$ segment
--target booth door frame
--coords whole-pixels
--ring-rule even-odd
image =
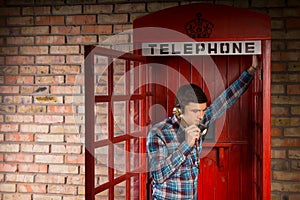
[[[104,191],[103,199],[115,199],[119,198],[124,199],[124,197],[117,197],[115,194],[115,186],[120,183],[124,183],[123,187],[126,200],[139,199],[146,199],[147,192],[146,183],[147,182],[146,146],[145,136],[147,131],[146,126],[146,118],[147,114],[146,103],[146,87],[141,86],[139,82],[145,80],[147,71],[143,68],[132,73],[128,73],[135,67],[145,64],[145,58],[141,56],[90,45],[85,47],[85,62],[84,66],[85,76],[85,199],[90,200],[99,199],[94,196]],[[107,78],[107,95],[95,95],[95,56],[102,56],[107,58],[108,62],[106,78]],[[95,105],[98,103],[106,103],[108,108],[107,119],[107,126],[108,133],[102,133],[107,134],[106,139],[95,140],[95,134],[96,130],[95,125],[96,121]],[[97,161],[95,150],[102,147],[107,148],[107,166],[103,166],[107,168],[107,181],[98,185],[95,184],[96,169],[95,165]],[[124,86],[125,94],[120,94],[114,95],[114,63],[113,59],[119,59],[124,60],[125,66],[125,77]],[[124,102],[124,116],[124,134],[116,136],[114,128],[115,124],[114,113],[114,102],[119,101]],[[115,145],[120,142],[124,142],[124,166],[126,171],[122,174],[116,177],[115,174]],[[138,115],[139,120],[136,125],[139,126],[139,130],[134,132],[130,128],[132,121],[130,123],[130,101],[138,101],[137,105],[133,103]],[[134,92],[131,94],[128,85],[137,80],[139,81],[133,83],[136,87]]]

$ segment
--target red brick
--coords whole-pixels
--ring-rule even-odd
[[[34,155],[26,154],[6,154],[5,157],[5,161],[8,162],[21,162],[19,163],[26,162],[33,162],[34,157],[32,156]]]
[[[49,74],[49,66],[44,66],[40,65],[42,66],[20,66],[20,72],[21,76],[23,74],[29,75],[34,74]]]
[[[36,115],[34,119],[35,123],[51,123],[49,124],[58,123],[62,123],[63,121],[63,116],[55,115]]]
[[[67,55],[66,60],[67,63],[74,64],[82,64],[83,62],[84,57],[83,56],[73,55]]]
[[[36,63],[39,64],[60,64],[65,63],[65,57],[63,56],[36,56]]]
[[[0,152],[19,152],[20,146],[19,148],[19,144],[3,144],[3,142],[0,146]]]
[[[288,85],[287,88],[287,94],[300,94],[300,85]]]
[[[17,164],[10,164],[6,163],[2,164],[0,162],[0,172],[17,172],[18,166],[17,168]]]
[[[0,132],[17,132],[19,127],[18,124],[0,124]]]
[[[99,14],[98,17],[98,22],[101,24],[108,24],[121,23],[125,23],[129,21],[128,16],[128,14]]]
[[[18,133],[14,134],[10,133],[12,134],[6,134],[5,140],[7,141],[18,142],[33,142],[34,135],[32,134],[24,134]]]
[[[31,199],[31,194],[17,193],[3,193],[3,199],[8,200],[22,200],[20,199],[24,200]]]
[[[28,193],[46,193],[47,189],[46,190],[46,185],[40,184],[18,184],[18,190],[19,192]]]
[[[67,16],[66,20],[66,24],[95,24],[96,22],[96,15],[76,15],[74,16]]]
[[[16,114],[14,115],[6,115],[5,118],[6,122],[13,122],[24,123],[28,123],[33,122],[33,116],[31,115],[24,115]]]
[[[0,94],[18,94],[19,92],[19,86],[0,86]]]
[[[147,5],[148,12],[153,12],[167,8],[171,7],[178,6],[178,3],[176,2],[152,2],[154,3],[150,2]]]
[[[38,174],[35,177],[35,182],[38,183],[45,183],[50,184],[48,183],[55,184],[64,184],[65,182],[65,176],[55,175]]]
[[[76,108],[72,106],[68,106],[54,105],[53,106],[49,105],[48,108],[48,113],[57,114],[75,114],[76,112]]]
[[[112,13],[113,11],[113,5],[84,5],[84,13],[90,14],[95,13],[93,14],[106,13]]]
[[[64,44],[65,42],[65,36],[36,36],[36,44],[52,44],[50,45],[57,44]]]
[[[52,11],[54,15],[55,13],[55,15],[58,14],[66,15],[75,14],[81,14],[81,10],[82,8],[79,4],[78,6],[72,5],[74,6],[57,6],[53,7]]]
[[[33,114],[46,113],[46,106],[44,105],[19,105],[18,108],[17,112],[19,113],[26,114]]]
[[[6,174],[6,181],[9,182],[20,182],[33,183],[34,179],[34,175],[24,174]]]
[[[49,126],[47,125],[30,124],[22,124],[19,126],[21,126],[20,128],[22,133],[48,133],[49,131]]]
[[[272,107],[272,115],[281,116],[288,116],[289,114],[289,108],[285,107]]]
[[[4,77],[6,78],[6,84],[33,84],[34,78],[33,76],[8,76]]]
[[[23,144],[25,143],[21,144],[21,152],[34,153],[49,153],[50,151],[50,145],[46,144],[28,144],[30,143],[26,144],[27,143]],[[36,163],[36,158],[35,161]],[[38,156],[37,154],[36,156]]]
[[[67,75],[66,78],[66,82],[67,84],[82,85],[84,84],[84,76],[82,75]]]
[[[64,77],[62,76],[36,76],[35,80],[36,84],[60,84],[64,83]]]
[[[18,171],[21,172],[36,173],[45,173],[48,171],[48,167],[47,164],[21,164],[23,165],[18,165]]]
[[[276,180],[292,181],[300,181],[300,172],[286,172],[278,171],[274,171],[273,174],[273,179]]]
[[[49,185],[48,188],[48,192],[54,194],[71,194],[75,195],[77,192],[77,190],[75,186],[63,185]]]
[[[286,150],[272,150],[271,154],[272,152],[271,158],[276,159],[276,158],[279,159],[283,159],[287,158],[287,155]]]
[[[85,180],[84,176],[68,176],[67,179],[67,184],[72,185],[83,185],[86,183],[84,182]]]
[[[23,65],[26,64],[33,64],[34,62],[34,56],[7,56],[6,59],[6,64],[10,65],[23,64]]]
[[[62,34],[73,35],[80,34],[80,26],[52,26],[51,29],[51,33],[54,34]]]
[[[50,15],[51,13],[51,7],[49,6],[42,6],[44,7],[38,6],[40,7],[26,7],[22,8],[22,14],[25,15]]]
[[[6,40],[8,45],[29,45],[34,44],[34,37],[29,37],[31,36],[25,37],[21,36],[23,37],[7,37],[7,39]]]
[[[287,147],[299,147],[300,145],[300,139],[288,138],[273,138],[272,141],[272,147],[282,147],[280,148]]]
[[[70,165],[49,165],[49,173],[65,174],[78,174],[78,166]]]
[[[50,49],[50,53],[53,54],[78,54],[80,53],[80,49],[79,46],[75,46],[74,45],[70,46],[51,46]]]
[[[112,32],[112,25],[85,25],[87,26],[82,26],[82,30],[81,33],[84,34],[90,34],[88,33],[95,34],[111,34]]]
[[[56,144],[58,145],[53,144],[55,145],[51,145],[51,153],[55,153],[68,154],[77,154],[81,153],[81,146],[79,145],[64,145],[60,144],[62,145]]]
[[[129,3],[125,4],[116,4],[115,7],[115,12],[119,13],[123,13],[140,12],[146,12],[146,4],[144,3]]]
[[[52,103],[50,104],[57,103],[63,103],[63,99],[62,96],[35,96],[34,102],[37,103],[49,104]]]
[[[40,25],[51,25],[64,24],[64,16],[37,16],[35,20],[35,24]]]
[[[81,90],[81,87],[79,86],[52,86],[51,89],[51,94],[80,94]]]
[[[67,43],[70,44],[95,44],[97,41],[97,37],[95,36],[67,36]]]
[[[66,155],[66,159],[65,163],[68,164],[84,164],[84,156],[82,155]]]
[[[49,143],[60,142],[64,142],[64,135],[52,134],[36,134],[35,137],[35,141],[38,142],[49,142],[47,143],[51,142]]]
[[[36,26],[32,27],[22,27],[21,30],[21,34],[28,35],[34,35],[49,34],[49,30],[50,30],[48,26]]]
[[[63,164],[64,162],[64,156],[62,155],[46,155],[42,154],[40,155],[35,155],[35,163],[46,163]]]
[[[10,183],[1,183],[0,188],[0,192],[16,192],[16,184]]]
[[[12,25],[33,25],[33,17],[9,17],[7,20],[7,24],[11,26]]]
[[[53,65],[52,64],[51,69],[52,74],[79,74],[80,72],[80,66],[78,65]]]
[[[0,16],[7,16],[16,15],[20,15],[21,11],[20,13],[21,10],[20,7],[2,7],[1,5],[0,10]]]
[[[49,86],[46,87],[42,86],[31,86],[31,85],[29,86],[25,85],[21,87],[21,94],[42,94],[46,93],[47,94],[49,90],[48,88]],[[42,91],[39,91],[42,88],[46,88],[44,89],[46,90],[42,89]]]
[[[29,55],[44,54],[48,54],[49,52],[48,47],[46,46],[26,46],[24,47],[20,47],[20,54]]]
[[[16,47],[1,47],[0,50],[0,54],[3,55],[16,55],[18,52],[18,48]]]

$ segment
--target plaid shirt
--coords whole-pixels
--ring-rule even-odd
[[[179,199],[177,200],[189,199],[187,200],[197,199],[197,191],[199,167],[197,161],[197,151],[202,152],[202,139],[199,140],[199,149],[196,150],[195,147],[191,147],[184,141],[184,129],[183,129],[175,116],[173,116],[153,126],[149,132],[147,138],[147,148],[149,159],[150,171],[152,178],[152,195],[153,199],[162,200],[168,199],[172,200]],[[217,98],[213,102],[206,110],[202,123],[208,126],[224,113],[228,108],[234,104],[237,100],[247,89],[253,78],[253,76],[245,70],[238,79]]]

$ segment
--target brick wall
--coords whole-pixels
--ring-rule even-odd
[[[148,1],[138,0],[129,2],[121,0],[89,0],[85,1],[65,0],[42,1],[38,0],[0,0],[0,6],[0,95],[0,181],[0,199],[48,199],[59,200],[84,199],[84,178],[83,117],[83,61],[83,48],[85,44],[96,44],[103,43],[108,40],[110,36],[132,28],[132,21],[140,16],[165,8],[188,3],[188,1]],[[272,200],[295,200],[300,198],[300,80],[300,0],[286,0],[264,1],[257,0],[239,1],[230,0],[226,1],[213,0],[208,2],[224,4],[247,8],[269,14],[272,20],[272,178]],[[112,40],[117,43],[127,43],[129,36],[123,35]]]

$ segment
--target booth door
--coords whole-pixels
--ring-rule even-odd
[[[210,126],[208,133],[203,144],[203,149],[201,157],[201,161],[198,190],[199,194],[199,199],[208,200],[253,200],[253,194],[254,180],[252,180],[254,167],[252,162],[253,138],[253,113],[255,113],[253,105],[254,101],[253,86],[251,85],[247,92],[220,118],[215,123]],[[165,108],[168,116],[172,116],[172,111],[174,104],[174,100],[176,89],[181,85],[187,83],[193,83],[202,87],[207,95],[209,104],[245,70],[251,65],[251,56],[202,56],[176,57],[155,57],[155,63],[161,63],[157,67],[153,67],[153,77],[157,83],[162,82],[166,86],[156,85],[154,92],[154,104],[159,104]],[[161,108],[158,108],[153,114],[153,124],[165,118],[165,114],[161,112]]]
[[[146,145],[145,141],[146,131],[146,121],[148,100],[146,92],[148,88],[142,83],[148,79],[148,68],[143,57],[136,55],[126,53],[93,46],[86,46],[85,51],[85,159],[85,198],[88,200],[137,200],[146,198],[146,163]]]

